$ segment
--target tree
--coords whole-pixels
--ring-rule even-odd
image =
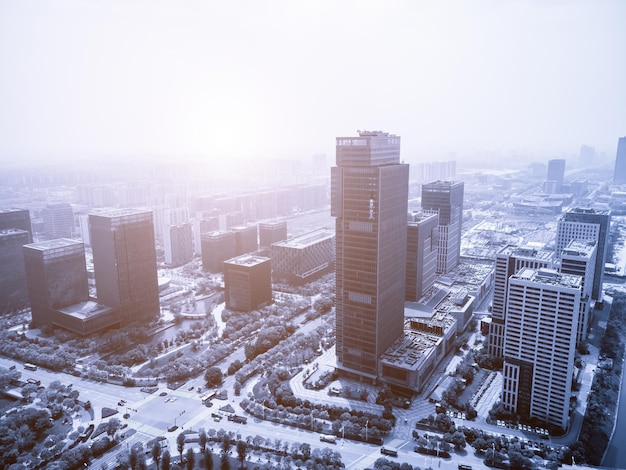
[[[121,423],[119,419],[117,418],[112,418],[107,422],[106,427],[106,432],[108,436],[113,436],[117,430],[121,429]]]
[[[229,470],[229,458],[228,454],[222,452],[220,460],[221,466],[219,467],[223,470]]]
[[[241,468],[243,468],[243,464],[246,459],[248,450],[248,446],[246,442],[242,440],[239,440],[236,446],[238,458],[239,459]]]
[[[205,453],[206,447],[206,446],[208,439],[206,432],[204,428],[199,429],[199,442],[200,448],[202,453]]]
[[[222,444],[222,454],[224,455],[228,455],[230,451],[232,444],[230,437],[228,435],[224,435],[223,437]]]
[[[158,470],[159,465],[159,461],[161,457],[161,445],[159,441],[157,441],[154,445],[151,450],[151,454]]]
[[[206,470],[213,470],[213,455],[210,449],[206,448],[203,453],[204,453],[204,457],[205,467]]]
[[[217,387],[221,385],[223,380],[223,374],[220,368],[216,366],[214,366],[207,369],[204,376],[206,383],[209,388]]]
[[[168,449],[165,449],[162,456],[162,463],[161,470],[170,470],[171,466],[171,457],[170,453]]]
[[[195,465],[195,455],[193,449],[191,447],[187,449],[186,456],[186,462],[187,470],[193,470],[193,469]]]
[[[180,461],[182,464],[183,460],[182,455],[184,449],[185,443],[185,435],[183,432],[179,433],[176,440],[177,444],[177,449],[179,453],[180,457]]]

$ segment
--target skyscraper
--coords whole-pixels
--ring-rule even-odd
[[[458,265],[460,258],[460,252],[462,231],[464,182],[436,181],[422,186],[422,205],[423,209],[439,212],[439,243],[437,263],[437,273],[446,273]]]
[[[71,205],[66,203],[57,203],[53,204],[48,204],[42,211],[44,230],[45,235],[47,239],[52,240],[60,238],[70,238],[73,236],[74,228],[74,214]]]
[[[125,322],[149,320],[158,315],[160,307],[159,303],[156,256],[152,212],[128,209],[118,209],[89,214],[94,267],[98,302],[119,310],[121,317]]]
[[[11,229],[19,229],[28,232],[28,243],[32,243],[33,241],[31,221],[29,210],[25,209],[12,208],[8,209],[0,209],[0,230]]]
[[[561,265],[560,269],[561,273],[581,276],[582,280],[581,287],[581,298],[579,310],[579,319],[577,333],[577,344],[584,342],[587,338],[588,329],[591,318],[590,308],[597,251],[597,244],[596,240],[589,240],[585,241],[577,240],[572,240],[563,251],[561,254]]]
[[[566,429],[568,425],[580,300],[582,280],[580,276],[559,274],[555,270],[524,268],[509,278],[505,331],[502,403],[512,413],[532,419],[536,419],[561,429]]]
[[[571,240],[579,240],[584,241],[591,240],[595,240],[597,244],[597,251],[595,265],[592,295],[592,299],[598,301],[602,301],[602,290],[604,275],[604,267],[606,263],[611,216],[610,210],[599,210],[588,208],[573,208],[564,214],[558,219],[557,228],[556,253],[560,257],[564,250]]]
[[[400,162],[400,136],[378,132],[359,132],[359,137],[337,137],[336,142],[336,166],[331,168],[331,215],[336,217],[336,349],[338,369],[374,380],[378,375],[377,360],[403,332],[406,252],[406,226],[408,191],[408,165]]]
[[[614,171],[614,184],[622,184],[626,183],[626,136],[618,139],[618,145],[617,149],[615,166]]]
[[[15,309],[23,308],[28,306],[29,302],[23,251],[22,246],[29,243],[29,234],[27,231],[18,229],[0,229],[0,313],[5,313]]]
[[[163,228],[163,243],[165,254],[165,263],[171,266],[178,266],[190,262],[193,258],[193,246],[192,227],[191,223],[183,223],[178,225],[168,225]]]
[[[224,261],[233,258],[237,255],[236,250],[236,239],[235,232],[230,231],[219,231],[207,233],[201,235],[202,254],[202,262],[203,270],[213,273],[218,273],[223,272],[224,265]]]
[[[417,302],[434,284],[436,277],[438,246],[438,234],[439,216],[437,212],[424,211],[410,214],[407,227],[406,283],[405,301]]]
[[[495,273],[491,320],[487,344],[487,349],[490,355],[500,358],[504,356],[504,334],[506,314],[508,283],[510,277],[525,267],[536,269],[553,267],[554,257],[554,252],[545,250],[539,250],[529,247],[519,247],[512,245],[504,246],[496,255]]]
[[[564,180],[564,176],[566,160],[564,159],[553,159],[548,161],[548,165],[547,172],[546,181],[544,185],[544,188],[549,190],[545,192],[552,193],[560,193]]]
[[[82,242],[66,239],[57,239],[25,245],[23,251],[28,283],[28,287],[33,323],[38,326],[51,325],[55,322],[59,309],[88,300],[89,294],[84,246]]]

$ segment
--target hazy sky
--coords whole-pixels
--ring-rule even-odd
[[[65,157],[102,158],[107,156],[201,158],[252,156],[267,157],[305,157],[324,152],[333,161],[335,137],[356,134],[357,129],[385,130],[402,136],[402,156],[409,161],[439,159],[454,151],[458,160],[480,151],[516,151],[559,156],[576,153],[583,142],[614,156],[618,137],[626,135],[626,1],[381,0],[247,1],[64,0],[50,1],[0,0],[0,160]]]

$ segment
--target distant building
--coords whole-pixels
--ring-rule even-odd
[[[61,238],[71,238],[73,235],[75,223],[73,210],[70,204],[64,203],[57,203],[53,204],[48,204],[42,211],[45,237],[50,240]]]
[[[626,183],[626,136],[618,139],[618,145],[617,149],[613,180],[615,184],[622,184]]]
[[[27,231],[18,229],[0,229],[0,313],[6,313],[10,311],[27,307],[29,302],[23,251],[23,245],[28,244],[30,235]]]
[[[287,240],[271,244],[271,255],[274,280],[295,285],[302,285],[318,278],[323,275],[333,271],[335,255],[335,237],[333,232],[326,229],[322,229]]]
[[[163,244],[165,252],[165,263],[171,266],[179,266],[190,262],[193,258],[193,246],[192,227],[191,223],[184,223],[177,225],[170,225],[164,228],[164,237]]]
[[[331,168],[331,214],[336,220],[336,344],[337,366],[340,371],[373,381],[379,377],[378,360],[403,333],[407,230],[406,225],[408,198],[408,165],[400,162],[400,137],[379,131],[369,132],[363,131],[356,137],[337,137],[336,142],[336,166]]]
[[[268,247],[273,244],[287,239],[287,221],[271,221],[269,222],[260,223],[258,227],[259,235],[259,243],[261,247]]]
[[[98,302],[118,310],[124,322],[141,321],[149,321],[158,315],[160,311],[155,243],[152,212],[148,210],[115,209],[89,214],[94,268]]]
[[[10,208],[8,209],[0,209],[0,230],[13,229],[19,229],[27,232],[29,239],[28,243],[32,243],[33,239],[31,222],[29,210],[26,209]]]
[[[554,270],[524,268],[509,279],[506,314],[502,400],[505,407],[513,414],[536,420],[564,430],[568,427],[572,388],[582,279],[578,276],[558,273]]]
[[[223,265],[225,261],[236,256],[236,239],[234,231],[218,231],[201,235],[202,253],[202,260],[203,270],[213,273],[219,273],[223,272]]]
[[[564,179],[566,159],[553,159],[548,161],[548,164],[546,180],[544,183],[544,192],[551,194],[560,193],[563,185]]]
[[[565,213],[558,219],[557,226],[556,253],[559,257],[567,245],[573,240],[595,240],[597,244],[597,251],[594,274],[592,295],[592,299],[598,301],[602,301],[602,294],[604,274],[604,269],[607,259],[611,218],[611,212],[607,210],[599,210],[588,208],[573,208]]]
[[[235,233],[236,255],[239,255],[256,252],[258,248],[258,227],[255,223],[250,225],[240,226],[233,226],[231,230]]]
[[[425,211],[410,214],[407,227],[407,247],[406,278],[405,301],[417,302],[434,284],[436,277],[437,260],[439,239],[438,231],[439,219],[438,211]]]
[[[523,268],[539,269],[544,268],[553,268],[555,259],[554,252],[546,250],[538,250],[531,247],[520,247],[512,245],[504,246],[496,255],[494,288],[493,294],[491,322],[489,326],[489,332],[487,342],[487,350],[490,355],[499,358],[504,358],[504,334],[506,315],[507,298],[509,278]]]
[[[439,211],[439,245],[437,263],[437,273],[446,273],[452,270],[460,261],[460,254],[462,230],[464,186],[464,182],[436,181],[422,186],[422,206],[424,210]]]
[[[591,304],[593,284],[597,252],[597,244],[596,240],[581,241],[582,240],[571,240],[561,254],[561,261],[560,272],[566,274],[579,275],[582,280],[581,288],[582,288],[579,312],[579,320],[577,332],[577,344],[580,344],[587,340],[589,326],[591,319]]]
[[[211,232],[219,230],[219,218],[216,216],[212,217],[205,217],[193,220],[193,233],[194,253],[197,255],[202,255],[202,243],[201,239],[202,235]]]
[[[250,312],[272,303],[271,276],[271,262],[269,258],[252,255],[244,255],[224,261],[225,307],[230,310]]]
[[[588,164],[592,163],[595,159],[596,155],[596,151],[594,147],[587,145],[582,144],[580,148],[579,155],[579,159],[581,163]]]

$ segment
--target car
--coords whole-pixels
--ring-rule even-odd
[[[121,400],[118,402],[118,406],[123,406],[127,403],[126,402],[125,400]]]
[[[194,386],[191,386],[187,389],[190,391],[192,391],[194,388]]]
[[[167,394],[167,392],[163,391],[158,395],[161,396],[166,396]]]

